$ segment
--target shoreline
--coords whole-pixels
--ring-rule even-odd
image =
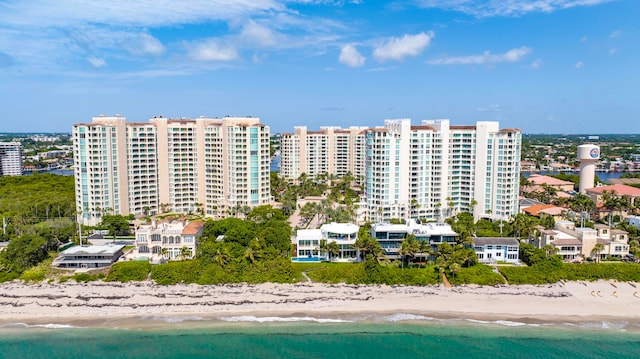
[[[477,321],[490,323],[504,321],[508,325],[544,324],[579,325],[596,322],[603,323],[625,323],[635,331],[640,330],[640,285],[636,283],[606,281],[557,283],[546,285],[497,286],[493,287],[472,285],[447,288],[436,286],[402,286],[301,283],[295,284],[239,284],[214,286],[186,285],[159,286],[151,282],[110,283],[103,282],[48,284],[26,284],[14,281],[0,284],[0,328],[20,327],[20,322],[26,326],[65,325],[87,328],[145,329],[168,327],[181,327],[188,328],[221,324],[305,321],[325,323],[350,322],[439,321],[456,320]]]

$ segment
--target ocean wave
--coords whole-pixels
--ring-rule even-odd
[[[146,319],[155,321],[159,321],[172,324],[175,323],[181,323],[187,321],[201,321],[206,319],[201,317],[195,316],[181,316],[177,317],[163,316],[154,316],[152,317],[145,317],[142,319]]]
[[[339,319],[327,318],[301,317],[267,317],[245,316],[234,316],[230,317],[220,317],[219,319],[226,322],[256,322],[260,323],[275,322],[306,322],[329,323],[348,323],[353,321]]]
[[[67,329],[82,328],[82,327],[65,324],[52,323],[42,324],[37,324],[15,323],[9,323],[1,326],[0,327],[5,328],[33,328],[56,329]]]
[[[372,320],[386,322],[414,321],[431,321],[436,319],[434,318],[425,316],[406,313],[394,313],[396,314],[384,315],[372,315],[365,318],[368,320]]]
[[[588,329],[621,330],[625,330],[631,327],[637,327],[637,325],[633,325],[626,321],[613,322],[605,321],[594,321],[590,322],[565,323],[565,325],[573,327]]]
[[[511,327],[517,327],[528,326],[537,327],[541,324],[529,323],[520,322],[504,320],[489,321],[473,319],[465,319],[465,321],[476,324],[488,324],[504,326]]]

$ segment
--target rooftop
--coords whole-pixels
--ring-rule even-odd
[[[512,237],[474,237],[473,240],[474,245],[478,246],[493,245],[500,245],[519,246],[519,241]]]
[[[640,188],[633,187],[622,184],[615,184],[613,185],[603,186],[586,189],[586,193],[592,193],[600,195],[605,191],[609,192],[613,191],[617,195],[621,196],[626,195],[633,197],[640,197]]]
[[[108,244],[110,245],[90,246],[77,246],[71,247],[61,252],[61,255],[76,255],[74,256],[83,255],[108,255],[112,256],[116,253],[124,248],[124,245],[116,245]]]

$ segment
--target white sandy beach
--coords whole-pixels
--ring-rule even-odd
[[[159,286],[151,282],[131,283],[107,283],[103,282],[50,284],[27,284],[16,282],[0,284],[0,324],[19,323],[81,323],[85,326],[108,327],[115,321],[122,325],[122,321],[135,323],[135,318],[154,317],[181,317],[218,318],[234,316],[339,318],[357,315],[403,313],[429,316],[437,318],[470,318],[488,320],[515,320],[527,322],[569,322],[617,320],[640,323],[640,284],[609,281],[593,282],[571,282],[537,286],[532,285],[487,287],[479,286],[441,287],[330,285],[311,283],[209,286],[187,285]]]

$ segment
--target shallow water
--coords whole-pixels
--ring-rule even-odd
[[[64,324],[29,325],[14,323],[0,328],[0,357],[5,358],[279,358],[484,358],[640,358],[640,330],[636,325],[623,322],[585,322],[577,324],[559,323],[555,324],[502,321],[493,322],[462,319],[438,319],[408,314],[374,315],[347,318],[279,317],[257,317],[249,316],[223,317],[213,320],[196,317],[144,317],[133,320],[137,325],[136,329],[74,327]]]

